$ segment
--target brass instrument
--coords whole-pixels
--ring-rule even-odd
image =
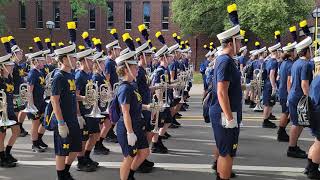
[[[107,109],[103,112],[100,113],[103,114],[109,114],[109,106],[113,96],[113,92],[111,88],[108,84],[101,84],[99,88],[100,100],[100,106],[104,108],[105,107],[107,106]]]
[[[252,109],[256,112],[262,112],[263,110],[263,108],[260,100],[262,93],[262,77],[263,69],[262,71],[262,66],[261,64],[261,69],[258,69],[254,70],[253,74],[254,76],[255,82],[255,86],[254,90],[256,91],[256,95],[255,98],[256,96],[255,102],[256,100],[256,105],[254,109]]]
[[[166,78],[165,74],[164,74],[160,76],[160,83],[163,84],[163,85],[165,89],[165,103],[163,105],[164,108],[167,108],[171,106],[168,104],[168,81],[167,83],[165,76]],[[166,80],[163,80],[163,76],[164,78]]]
[[[153,126],[154,124],[154,128],[152,132],[156,134],[160,133],[159,132],[159,119],[160,107],[160,103],[156,102],[155,99],[155,94],[152,99],[152,103],[154,107],[151,111],[151,114],[155,114],[153,113],[157,114],[155,115],[155,119],[153,119],[153,116],[151,116],[152,120],[151,122]]]
[[[145,68],[147,77],[146,76],[147,80],[147,84],[151,84],[151,82],[152,78],[151,80],[152,73],[151,68]]]
[[[101,114],[101,111],[98,105],[99,97],[98,86],[97,82],[95,83],[94,83],[91,81],[89,81],[86,86],[85,96],[85,100],[84,102],[85,108],[89,109],[90,108],[92,107],[92,110],[90,114],[85,115],[86,117],[97,118],[104,118],[105,116]]]
[[[52,79],[53,81],[52,75],[54,71],[53,71],[49,73],[48,73],[46,77],[45,78],[46,86],[45,84],[44,98],[49,97],[52,95],[51,89],[52,87],[51,88],[52,84]],[[47,104],[50,100],[48,99],[46,100]]]
[[[38,110],[34,104],[33,97],[32,93],[27,89],[29,89],[29,85],[26,83],[22,83],[19,87],[19,96],[21,97],[21,101],[24,103],[27,103],[26,108],[22,111],[28,113],[32,113],[34,114],[38,112]]]
[[[11,126],[17,123],[15,122],[17,121],[11,120],[8,119],[7,110],[7,100],[6,93],[2,90],[0,90],[0,110],[2,113],[0,121],[0,127],[6,127]]]

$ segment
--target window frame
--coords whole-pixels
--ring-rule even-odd
[[[142,18],[143,18],[143,22],[146,26],[148,29],[149,30],[150,30],[151,20],[151,2],[149,1],[143,1],[143,9],[142,7],[143,11]],[[148,4],[149,12],[149,21],[145,21],[145,4]]]
[[[27,27],[27,22],[26,11],[26,7],[25,3],[24,3],[21,1],[19,1],[19,29],[26,29]],[[24,11],[23,15],[24,13],[24,18],[22,18],[22,7],[24,7]],[[22,20],[23,19],[25,20]]]
[[[125,22],[124,24],[126,32],[127,31],[131,31],[132,29],[132,2],[130,1],[126,1],[124,2],[125,4],[125,9],[124,7],[125,13],[124,19],[125,17],[124,21],[125,19],[124,23]],[[130,17],[131,21],[127,21],[127,5],[130,4]],[[130,29],[127,28],[127,24],[130,24]]]
[[[107,14],[106,20],[106,24],[107,30],[111,30],[114,26],[114,2],[112,1],[107,1],[107,9],[106,13],[107,11],[106,16]],[[109,5],[113,6],[112,7],[111,10],[113,11],[109,12]],[[112,21],[109,20],[110,17],[112,17]],[[111,14],[113,15],[109,17],[110,14]]]
[[[96,6],[91,4],[89,4],[88,9],[89,13],[88,11],[89,28],[87,29],[92,30],[96,30],[97,26],[96,21]],[[93,10],[94,14],[94,19],[92,22],[91,17],[91,12],[92,8],[94,11]],[[91,23],[94,23],[94,28],[91,28]]]
[[[37,0],[35,1],[36,5],[36,29],[42,29],[44,28],[43,13],[43,1],[41,0]],[[41,7],[40,6],[41,14],[41,19],[43,20],[39,21],[39,4]],[[40,22],[41,24],[42,22],[42,27],[40,27],[38,26]]]
[[[53,11],[53,21],[55,24],[55,28],[53,29],[60,29],[61,25],[60,22],[61,24],[61,14],[60,1],[53,1],[52,3],[53,7],[52,5]],[[56,9],[59,9],[59,14],[58,12],[59,17],[59,21],[56,21]],[[59,24],[59,26],[56,25]]]
[[[170,10],[170,2],[168,1],[162,1],[161,4],[161,27],[162,31],[169,31],[169,26]],[[167,18],[169,19],[165,20],[164,13],[164,5],[167,4],[168,4],[168,14]],[[163,28],[165,23],[166,25],[167,23],[167,29],[165,29]]]

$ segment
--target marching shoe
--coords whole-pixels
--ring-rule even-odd
[[[24,137],[28,135],[28,132],[23,128],[22,128],[19,136],[22,137]]]
[[[173,136],[170,135],[170,134],[166,132],[163,137],[163,139],[168,139]]]
[[[94,154],[97,155],[108,155],[110,151],[108,148],[107,148],[102,144],[96,144],[94,148]]]
[[[276,128],[277,127],[275,123],[272,122],[267,119],[265,119],[262,125],[263,128]]]
[[[305,151],[301,150],[298,146],[294,147],[289,147],[287,152],[287,156],[289,157],[298,158],[306,159],[308,155],[307,155]]]
[[[7,168],[11,168],[16,167],[16,163],[14,162],[9,161],[7,158],[2,158],[4,159],[1,159],[0,163],[0,167]]]
[[[143,173],[150,173],[152,171],[153,167],[148,166],[144,163],[142,163],[137,170],[138,172]]]
[[[155,164],[153,164],[155,163],[148,160],[146,158],[143,163],[144,164],[147,166],[152,167],[154,167]]]
[[[38,145],[32,145],[32,149],[34,153],[35,152],[40,153],[45,152],[45,149]]]
[[[48,147],[49,146],[45,143],[44,143],[42,139],[39,139],[38,142],[40,147],[44,148],[42,149],[47,149]]]
[[[10,162],[14,162],[15,164],[18,160],[15,158],[10,154],[6,154],[6,159]]]
[[[272,114],[271,113],[268,119],[271,120],[277,120],[277,118]]]
[[[92,164],[90,164],[86,162],[84,161],[86,160],[82,160],[78,159],[77,170],[78,171],[91,172],[96,171],[97,167]]]
[[[152,152],[152,153],[167,154],[168,153],[168,149],[166,149],[162,147],[161,146],[158,141],[157,143],[153,143],[152,146],[151,150]]]
[[[277,135],[278,133],[277,140],[280,142],[289,142],[289,135],[285,132],[287,131],[279,129]]]

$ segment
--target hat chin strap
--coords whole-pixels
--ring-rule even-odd
[[[5,70],[7,74],[10,74],[5,65],[4,64],[2,65],[4,70]]]
[[[133,76],[133,74],[127,62],[125,62],[126,67],[128,70],[130,75],[134,80],[135,82],[136,80],[136,78],[137,77]]]
[[[146,67],[148,65],[147,62],[146,57],[144,52],[142,52],[144,60]]]
[[[164,58],[168,66],[168,61],[166,55],[164,53]]]
[[[84,58],[85,62],[86,65],[88,70],[90,69],[87,62],[87,58],[86,57]]]
[[[236,56],[237,52],[236,51],[237,46],[236,48],[236,37],[232,37],[233,43],[234,52],[234,56]]]
[[[96,60],[96,61],[101,72],[103,72],[103,71],[100,65],[100,62]]]
[[[72,68],[70,69],[74,69],[74,68],[71,62],[69,55],[67,55],[68,62],[70,67]]]

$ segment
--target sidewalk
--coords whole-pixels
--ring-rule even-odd
[[[203,84],[193,84],[191,90],[190,91],[190,95],[203,95]]]

